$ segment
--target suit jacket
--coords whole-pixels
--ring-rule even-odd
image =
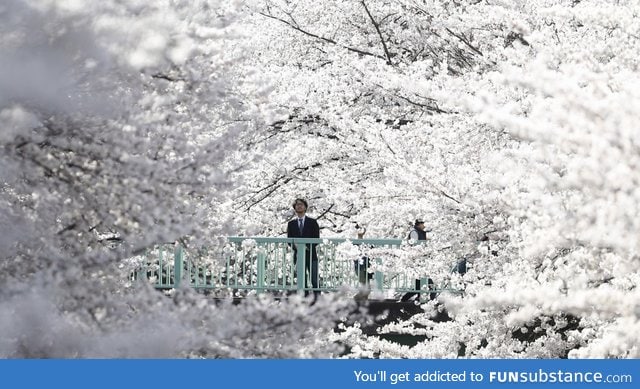
[[[298,219],[297,217],[289,222],[287,228],[287,238],[320,238],[319,226],[316,219],[306,216],[303,228],[301,232],[298,226]],[[317,260],[316,244],[311,246],[311,252],[310,254],[308,250],[305,258],[309,259],[311,253],[313,260]],[[297,251],[294,244],[294,254],[295,256]]]

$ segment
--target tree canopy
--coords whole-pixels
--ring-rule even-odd
[[[640,237],[640,136],[637,129],[640,101],[638,63],[640,29],[638,1],[622,0],[606,4],[593,0],[480,1],[476,0],[348,0],[164,1],[111,0],[107,1],[7,0],[0,8],[0,171],[1,271],[0,322],[12,334],[0,342],[0,356],[98,356],[309,357],[338,355],[337,343],[348,346],[350,357],[639,357],[640,329],[637,286]],[[129,286],[123,279],[122,261],[153,245],[179,241],[188,244],[216,244],[215,237],[233,234],[283,236],[295,197],[307,198],[325,236],[356,237],[356,226],[367,227],[367,237],[405,238],[414,219],[424,218],[430,231],[428,245],[395,256],[390,268],[414,267],[419,274],[447,278],[465,288],[465,297],[446,295],[424,306],[428,312],[384,329],[429,336],[411,349],[362,334],[358,325],[334,333],[332,324],[349,304],[334,295],[311,307],[294,298],[289,305],[263,297],[234,308],[184,289],[167,298],[143,285]],[[470,270],[461,277],[433,264],[453,264],[465,258]],[[430,319],[437,309],[446,309],[452,320],[438,324]],[[158,336],[137,338],[137,333],[150,326]],[[242,314],[262,318],[245,324],[238,319]]]

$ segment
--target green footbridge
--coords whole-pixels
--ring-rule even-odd
[[[416,293],[425,299],[446,291],[461,293],[460,291],[427,276],[418,276],[409,272],[389,271],[390,258],[397,257],[399,251],[407,247],[407,242],[399,239],[359,239],[327,238],[323,239],[297,238],[227,237],[224,243],[212,248],[187,249],[178,244],[157,246],[138,258],[136,269],[131,275],[131,279],[145,279],[158,289],[170,289],[186,286],[216,294],[236,297],[257,293],[289,294],[294,293],[326,293],[341,290],[364,292],[373,299],[387,299],[407,293]],[[305,254],[314,247],[317,253],[317,271],[313,271],[311,261],[305,261]],[[311,279],[312,275],[316,277],[315,283]]]

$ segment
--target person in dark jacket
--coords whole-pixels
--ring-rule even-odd
[[[354,260],[354,269],[358,277],[360,286],[358,293],[353,297],[357,301],[363,301],[367,300],[370,293],[370,282],[373,278],[374,274],[369,271],[371,259],[366,255],[362,255],[359,259]],[[363,239],[367,229],[356,224],[356,232],[358,241]],[[361,242],[358,242],[354,245],[361,245]]]
[[[408,238],[411,241],[427,241],[427,232],[424,221],[420,219],[416,219],[413,228],[410,232]],[[408,301],[414,298],[419,298],[419,293],[410,292],[403,295],[400,301]],[[434,284],[432,278],[427,278],[427,284],[429,289],[433,289]],[[421,287],[421,283],[420,279],[415,279],[415,289],[420,291]],[[435,299],[436,295],[435,293],[430,293],[429,297],[431,300]]]
[[[305,199],[297,198],[292,205],[297,217],[290,221],[287,226],[287,238],[320,238],[319,226],[316,220],[306,215],[308,204]],[[307,244],[305,247],[305,266],[306,272],[310,275],[312,288],[318,288],[318,258],[315,244]],[[297,248],[294,244],[294,265],[297,264]],[[314,290],[314,296],[317,297],[321,292]],[[305,288],[308,288],[308,285],[305,277]]]
[[[426,230],[424,221],[420,219],[417,219],[414,224],[413,228],[409,234],[408,239],[411,240],[418,241],[422,241],[426,240]]]

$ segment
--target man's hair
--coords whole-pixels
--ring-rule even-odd
[[[295,210],[295,206],[298,202],[302,202],[305,206],[305,209],[308,209],[308,204],[306,200],[301,198],[296,198],[292,205],[292,206]]]

